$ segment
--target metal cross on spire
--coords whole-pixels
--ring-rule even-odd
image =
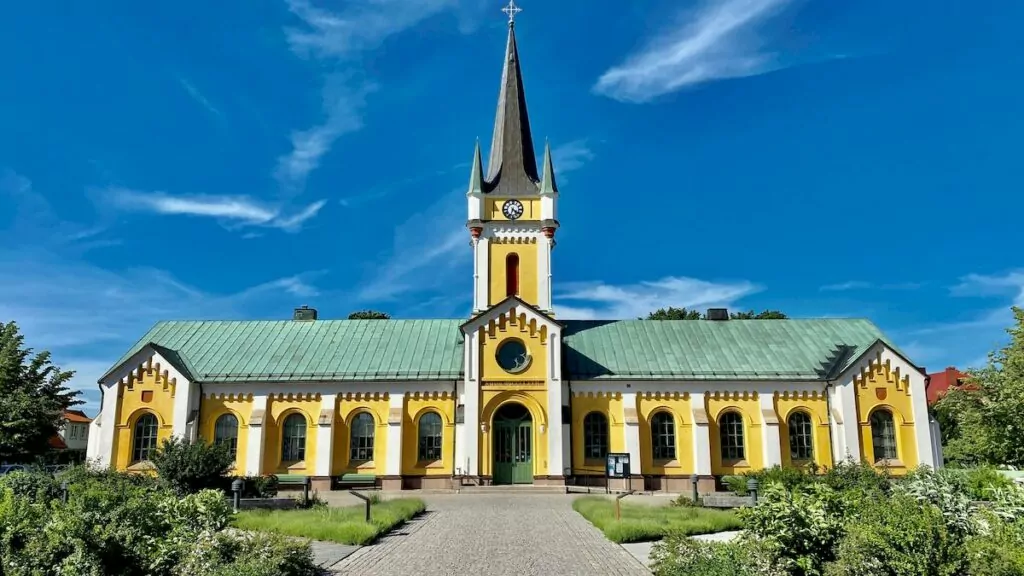
[[[516,5],[514,0],[510,0],[509,5],[501,10],[508,15],[510,25],[514,24],[515,16],[523,10]]]

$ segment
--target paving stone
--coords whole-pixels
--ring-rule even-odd
[[[482,495],[439,495],[426,497],[428,512],[373,545],[363,547],[332,567],[334,573],[371,576],[406,575],[410,574],[496,576],[521,575],[570,576],[580,575],[623,576],[650,575],[649,571],[625,549],[609,540],[570,507],[574,496],[530,494]]]

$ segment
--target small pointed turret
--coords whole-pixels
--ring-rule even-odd
[[[557,194],[558,190],[555,175],[551,153],[550,145],[546,140],[543,163],[543,175],[540,191],[541,195],[548,195]]]
[[[483,180],[482,155],[479,140],[477,140],[475,147],[473,163],[472,162],[471,174],[468,191],[468,194],[479,194],[483,193]]]

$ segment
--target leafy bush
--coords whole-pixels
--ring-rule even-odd
[[[969,574],[989,576],[1019,576],[1024,573],[1024,522],[1004,522],[997,515],[983,514],[979,520],[985,527],[981,534],[969,539],[966,544]]]
[[[192,443],[180,437],[173,437],[164,441],[149,459],[156,469],[160,480],[180,494],[192,494],[204,489],[222,489],[225,476],[234,464],[234,459],[228,451],[226,445],[211,444],[202,440]]]
[[[739,475],[722,476],[722,482],[728,490],[739,496],[746,496],[748,492],[747,487],[747,478]]]
[[[16,471],[0,476],[0,487],[10,488],[14,495],[43,500],[59,499],[61,492],[59,482],[50,474],[44,471],[33,471]]]
[[[1012,480],[991,466],[984,466],[963,471],[964,480],[963,484],[972,500],[981,501],[988,501],[992,499],[996,490],[1010,488],[1013,484]]]
[[[759,540],[778,557],[778,565],[789,574],[802,575],[818,574],[825,563],[833,559],[836,545],[843,532],[847,514],[850,508],[843,495],[824,484],[813,484],[791,491],[774,482],[762,490],[757,507],[740,509],[740,517],[745,523],[748,535]]]
[[[685,508],[694,507],[703,507],[703,499],[699,497],[695,500],[689,496],[685,495],[681,495],[670,501],[669,505],[673,507],[681,507]]]
[[[891,489],[891,477],[887,469],[880,472],[867,463],[848,459],[839,462],[832,468],[828,469],[820,478],[823,483],[838,492],[853,492],[865,497],[878,497],[889,493]]]
[[[872,501],[860,509],[857,515],[850,519],[846,534],[839,544],[835,561],[826,566],[825,575],[830,576],[859,576],[867,574],[875,575],[910,576],[922,575],[953,576],[963,573],[964,551],[961,539],[949,529],[941,511],[933,505],[923,505],[917,499],[904,495],[896,495],[888,499]]]
[[[242,498],[272,498],[278,495],[278,478],[274,475],[264,475],[262,476],[246,476],[238,478],[243,480]],[[227,491],[231,490],[231,482],[236,478],[231,478],[227,483]]]
[[[0,486],[0,562],[5,576],[64,576],[68,574],[142,576],[305,576],[316,573],[308,546],[263,536],[251,537],[226,531],[232,513],[221,490],[207,490],[182,497],[155,480],[144,476],[74,469],[63,474],[61,479],[69,482],[69,497],[66,505],[49,497],[45,490],[28,490],[28,495],[17,494],[10,486]]]
[[[770,483],[778,483],[790,490],[816,482],[817,466],[813,465],[808,469],[793,467],[785,467],[776,465],[769,468],[751,472],[745,472],[742,476],[746,479],[755,479],[759,482],[759,486],[764,486]]]
[[[958,535],[965,535],[972,531],[971,508],[970,499],[963,488],[962,476],[941,471],[937,472],[927,467],[920,467],[910,472],[903,481],[895,485],[894,494],[909,496],[920,504],[926,503],[934,505],[942,514],[948,528]]]
[[[671,534],[653,547],[651,552],[652,570],[656,576],[785,576],[785,572],[775,565],[775,559],[769,551],[755,542],[747,540],[727,543],[701,542],[680,534]]]

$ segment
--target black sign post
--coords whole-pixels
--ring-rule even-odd
[[[610,479],[631,479],[630,456],[628,453],[608,453],[606,461],[606,494],[609,489]],[[627,485],[624,489],[628,489],[632,487]]]

